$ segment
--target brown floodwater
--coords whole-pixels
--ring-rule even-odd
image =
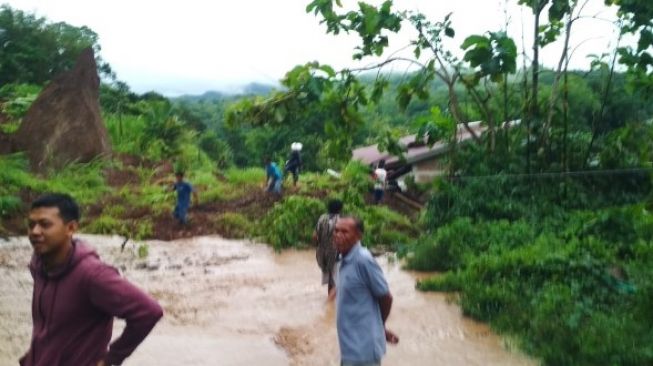
[[[216,237],[201,237],[170,242],[150,241],[148,258],[138,259],[136,244],[128,243],[124,251],[120,251],[121,238],[82,235],[96,248],[103,259],[119,268],[126,277],[149,292],[160,301],[165,311],[164,318],[124,365],[188,366],[221,365],[339,365],[339,359],[335,325],[335,304],[326,300],[326,288],[320,285],[321,276],[312,251],[288,251],[278,254],[265,245]],[[381,256],[378,260],[385,272],[395,300],[387,326],[400,336],[400,344],[389,347],[383,365],[537,365],[535,361],[512,349],[506,341],[492,333],[487,326],[464,317],[456,304],[450,302],[445,294],[418,292],[414,287],[416,279],[423,275],[402,270],[392,256]],[[31,325],[30,307],[32,282],[26,266],[32,251],[26,238],[15,238],[7,242],[0,242],[0,366],[17,364],[17,360],[29,344]],[[119,334],[124,324],[117,320],[114,335]]]

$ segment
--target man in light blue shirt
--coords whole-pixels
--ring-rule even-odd
[[[334,242],[338,251],[342,257],[339,269],[336,287],[336,310],[338,339],[341,353],[341,366],[366,366],[379,365],[386,350],[386,341],[395,345],[398,341],[398,337],[392,332],[385,328],[385,322],[390,312],[392,305],[392,297],[385,279],[382,270],[369,251],[361,245],[361,240],[364,230],[363,222],[359,219],[354,217],[342,217],[336,224],[334,232]]]

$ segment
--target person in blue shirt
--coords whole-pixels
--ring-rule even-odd
[[[267,184],[265,189],[269,192],[272,192],[279,195],[281,194],[282,175],[281,171],[276,164],[277,163],[272,162],[270,158],[265,158],[266,180]]]
[[[340,348],[342,366],[379,366],[386,349],[386,342],[393,344],[398,343],[399,339],[394,333],[386,328],[385,324],[391,310],[393,299],[381,268],[368,250],[362,246],[361,241],[364,230],[363,222],[355,217],[341,217],[336,223],[333,235],[336,248],[342,258],[340,262],[336,283],[336,318],[338,339]]]
[[[192,185],[184,180],[184,171],[180,171],[175,174],[176,178],[176,182],[172,185],[172,190],[177,192],[177,202],[175,208],[173,212],[173,216],[178,220],[180,224],[187,224],[187,213],[189,208],[191,204],[191,194],[192,194],[196,203],[198,202],[197,195],[195,190]]]

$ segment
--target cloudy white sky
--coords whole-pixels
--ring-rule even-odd
[[[110,63],[120,79],[126,81],[135,92],[154,90],[167,95],[198,94],[208,90],[234,90],[249,82],[274,83],[295,65],[316,60],[338,68],[361,66],[351,59],[352,50],[358,43],[355,37],[325,35],[325,29],[314,15],[304,12],[309,0],[243,0],[233,1],[185,0],[116,0],[108,1],[86,0],[4,0],[14,8],[35,13],[52,21],[64,21],[77,26],[86,25],[99,34],[103,58]],[[499,30],[506,24],[505,0],[395,0],[395,8],[422,11],[432,20],[439,20],[451,11],[456,35],[455,44],[459,45],[467,35]],[[580,45],[575,52],[571,63],[574,68],[586,68],[589,64],[586,54],[607,52],[615,46],[615,28],[608,20],[584,19],[576,23],[572,47]],[[521,48],[522,28],[526,29],[525,41],[529,45],[532,20],[528,9],[516,5],[517,0],[508,0],[509,32]],[[615,11],[604,6],[602,0],[589,0],[584,15],[613,20]],[[551,66],[557,63],[561,47],[555,44],[544,49],[542,57],[544,64]],[[408,30],[390,39],[390,49],[395,50],[407,45],[411,36]],[[404,72],[405,65],[398,65],[387,71]],[[344,6],[355,6],[356,1],[342,0]],[[364,60],[364,65],[375,60]]]

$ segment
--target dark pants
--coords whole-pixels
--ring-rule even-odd
[[[185,224],[187,223],[187,215],[188,207],[187,205],[183,205],[177,204],[173,212],[173,215],[180,223]]]
[[[299,167],[290,167],[292,168],[287,168],[285,172],[286,176],[290,173],[293,175],[293,182],[295,186],[298,180],[299,171]]]
[[[268,193],[269,192],[272,192],[276,194],[281,194],[281,179],[276,179],[278,180],[272,180],[269,184],[267,188]]]
[[[380,203],[383,198],[384,194],[384,190],[382,189],[374,189],[373,195],[374,193],[374,199],[376,204]]]

